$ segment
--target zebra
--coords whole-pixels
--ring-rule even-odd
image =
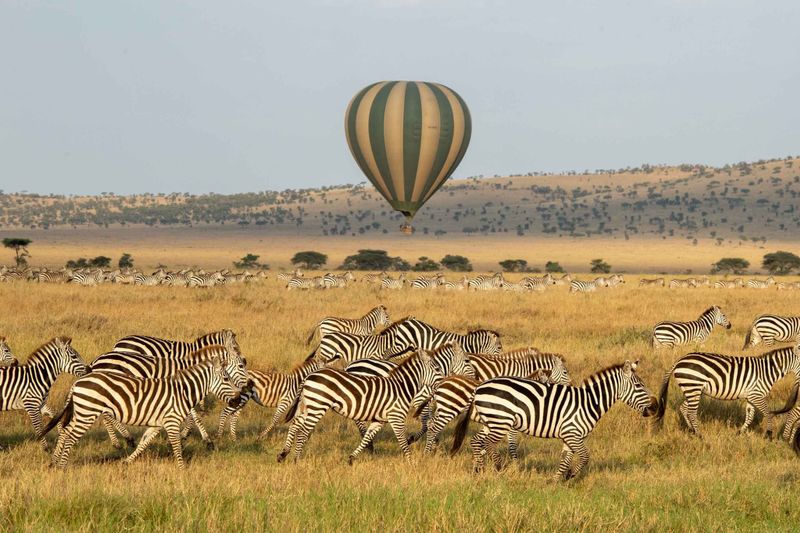
[[[235,387],[225,369],[228,361],[214,357],[197,365],[187,368],[168,378],[144,379],[115,373],[93,372],[79,379],[73,384],[69,398],[63,411],[54,417],[44,429],[42,437],[61,420],[63,425],[52,458],[52,465],[65,468],[73,447],[99,416],[111,417],[121,424],[139,425],[147,427],[137,447],[123,462],[130,463],[138,457],[157,436],[161,428],[165,429],[179,468],[184,469],[181,441],[181,425],[189,415],[192,408],[210,392],[234,404],[240,402],[240,392]]]
[[[614,274],[606,280],[606,286],[612,288],[617,286],[621,284],[625,284],[624,276],[620,274]]]
[[[702,313],[697,320],[688,322],[678,322],[664,321],[659,323],[654,327],[652,339],[652,347],[665,346],[672,348],[676,346],[688,344],[692,342],[702,343],[709,337],[714,326],[719,325],[731,330],[731,323],[718,306],[712,306]]]
[[[776,342],[796,342],[800,337],[800,317],[787,317],[767,314],[759,316],[753,323],[746,336],[743,349],[755,346],[763,342],[765,346],[771,346]]]
[[[346,288],[350,282],[351,282],[355,279],[353,275],[349,270],[343,274],[339,275],[328,273],[323,277],[321,287],[325,289],[332,288]]]
[[[468,280],[467,276],[463,276],[461,280],[457,282],[454,282],[445,280],[442,284],[445,290],[463,290],[468,288],[468,284],[469,280]]]
[[[733,289],[739,287],[743,287],[744,283],[742,278],[736,278],[733,280],[719,280],[714,283],[713,286],[716,289]]]
[[[591,281],[571,280],[569,293],[582,293],[595,292],[598,286],[603,286],[597,284],[597,280]]]
[[[435,289],[439,286],[443,284],[443,278],[442,274],[437,274],[430,277],[426,277],[422,276],[412,281],[410,287],[413,289]]]
[[[563,446],[557,477],[566,480],[578,475],[588,462],[589,456],[585,441],[601,417],[618,401],[622,401],[646,418],[657,411],[657,402],[635,371],[639,362],[626,361],[595,373],[577,387],[543,383],[529,379],[506,377],[495,378],[477,386],[467,413],[457,425],[451,454],[457,452],[463,442],[470,419],[474,415],[484,427],[472,438],[473,465],[476,472],[482,469],[485,455],[491,455],[496,468],[500,467],[500,457],[496,450],[497,443],[512,430],[543,438],[557,438],[562,440]],[[577,458],[577,463],[573,465],[573,458]]]
[[[361,281],[365,283],[370,284],[380,283],[382,279],[384,279],[389,276],[386,271],[383,271],[379,273],[370,273],[366,274],[362,277]]]
[[[406,283],[406,277],[405,273],[401,273],[397,279],[394,279],[388,276],[381,279],[380,284],[380,289],[396,290],[403,289]]]
[[[279,280],[288,282],[293,278],[300,278],[304,277],[304,273],[297,269],[292,272],[281,272],[275,277]]]
[[[105,279],[101,269],[82,272],[74,272],[69,282],[75,284],[86,286],[95,286],[99,284]]]
[[[131,273],[115,272],[110,277],[111,281],[116,284],[129,285],[134,285],[136,273]]]
[[[48,412],[46,401],[52,386],[60,374],[67,373],[81,377],[87,372],[87,367],[76,350],[71,345],[72,339],[68,337],[55,337],[35,350],[24,364],[0,367],[0,411],[11,410],[25,410],[44,450],[47,446],[46,440],[40,435],[42,431],[42,411]]]
[[[780,282],[776,284],[777,291],[778,290],[793,290],[800,289],[800,281],[798,282]]]
[[[555,354],[542,354],[537,351],[528,349],[529,355],[507,358],[503,356],[495,357],[470,354],[470,363],[475,375],[472,381],[455,378],[447,378],[440,383],[435,392],[432,401],[435,407],[432,415],[424,453],[431,454],[438,443],[441,432],[449,423],[468,408],[477,385],[492,378],[503,376],[544,380],[538,373],[544,370],[547,374],[547,382],[569,385],[571,380],[562,356]],[[509,447],[512,459],[516,459],[516,431],[509,434]]]
[[[658,278],[652,279],[645,279],[647,278],[640,279],[639,284],[640,287],[652,286],[665,287],[665,279],[662,277]]]
[[[221,413],[216,436],[219,440],[224,432],[225,425],[228,421],[231,440],[237,440],[237,428],[240,411],[250,398],[263,407],[272,407],[276,408],[269,425],[259,434],[258,439],[264,439],[283,418],[298,396],[301,387],[306,377],[311,373],[321,369],[324,365],[314,357],[316,352],[312,352],[306,359],[287,373],[252,370],[248,370],[248,377],[253,383],[251,394],[242,394],[242,403],[238,405],[226,406]]]
[[[229,346],[230,350],[237,356],[241,356],[240,347],[236,338],[236,334],[230,329],[224,329],[205,334],[190,342],[177,341],[142,335],[130,335],[117,340],[110,352],[116,353],[137,354],[159,358],[176,359],[188,356],[208,346],[215,345]]]
[[[669,283],[669,289],[686,288],[697,288],[697,282],[693,277],[688,279],[671,279]]]
[[[549,273],[542,277],[526,277],[521,280],[520,284],[531,290],[539,292],[544,291],[548,285],[557,285],[556,281]]]
[[[741,433],[747,431],[757,410],[765,417],[767,426],[766,435],[771,437],[773,417],[767,406],[767,398],[775,382],[790,372],[795,373],[795,382],[800,384],[800,353],[793,347],[774,350],[756,357],[740,357],[709,353],[690,353],[680,358],[664,376],[659,396],[659,404],[656,421],[661,421],[665,412],[669,381],[674,376],[676,382],[684,394],[684,400],[678,408],[692,433],[699,434],[697,412],[701,396],[705,395],[721,400],[745,399],[747,403],[745,420],[739,431]]]
[[[332,332],[322,337],[316,351],[316,357],[327,364],[340,358],[344,363],[349,363],[359,359],[386,359],[401,355],[418,346],[408,342],[400,342],[398,336],[399,326],[408,320],[413,320],[413,317],[408,317],[391,324],[378,334],[361,335],[345,332]]]
[[[322,284],[323,278],[321,277],[306,278],[292,277],[288,282],[286,286],[287,290],[297,289],[301,289],[305,290],[312,289],[322,288]]]
[[[283,447],[276,460],[282,463],[294,444],[296,457],[300,457],[305,443],[319,420],[331,409],[345,417],[370,423],[359,444],[349,456],[349,464],[363,451],[386,422],[390,424],[405,457],[410,459],[410,450],[406,433],[406,417],[411,407],[416,408],[428,399],[431,388],[443,378],[440,363],[423,349],[411,356],[385,377],[364,377],[329,368],[320,370],[309,375],[304,382],[298,399],[289,414],[293,419]]]
[[[306,341],[306,345],[309,345],[317,334],[320,339],[326,335],[335,332],[345,332],[363,335],[371,334],[376,330],[379,325],[388,326],[390,321],[387,309],[383,304],[372,309],[362,317],[358,319],[354,319],[334,317],[326,317],[315,325]]]
[[[573,279],[571,275],[567,273],[565,273],[559,278],[554,278],[553,280],[553,284],[558,286],[562,286],[565,285]]]
[[[164,278],[161,283],[168,286],[177,287],[186,287],[189,285],[191,273],[173,272],[167,274]]]
[[[36,277],[36,281],[40,283],[66,283],[70,278],[66,271],[49,271],[45,270],[38,273]]]
[[[411,317],[396,322],[384,331],[393,330],[397,350],[417,349],[434,350],[446,342],[457,342],[466,353],[502,354],[502,345],[499,332],[489,330],[476,330],[468,331],[465,335],[441,330],[431,325]]]
[[[771,276],[764,280],[751,279],[747,281],[746,286],[747,288],[751,288],[764,289],[768,288],[776,283],[773,277]]]
[[[480,290],[494,290],[499,288],[504,280],[502,272],[498,272],[490,276],[488,275],[480,275],[468,281],[469,289]]]
[[[225,280],[225,276],[220,272],[216,272],[209,274],[194,274],[189,277],[188,287],[199,287],[206,288],[224,284]]]
[[[143,273],[138,273],[134,276],[134,280],[133,284],[137,286],[153,286],[160,285],[167,276],[163,271],[159,271],[151,275],[147,275]]]
[[[5,366],[18,366],[18,361],[14,355],[12,350],[8,344],[6,337],[0,336],[0,367]]]

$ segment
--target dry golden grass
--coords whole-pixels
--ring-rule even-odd
[[[588,440],[591,459],[584,476],[569,484],[552,483],[561,444],[553,440],[522,439],[521,460],[498,473],[471,475],[469,455],[424,457],[416,444],[412,462],[405,462],[388,430],[379,435],[374,456],[364,454],[353,467],[347,466],[347,455],[358,443],[353,423],[330,413],[317,428],[300,462],[277,465],[274,459],[287,429],[283,426],[263,444],[254,440],[272,412],[250,404],[242,416],[239,442],[219,441],[219,452],[207,452],[194,433],[187,442],[188,469],[179,471],[162,436],[140,462],[125,468],[98,426],[79,442],[66,472],[47,469],[49,458],[34,441],[27,418],[20,412],[0,414],[0,442],[8,449],[0,453],[0,530],[75,529],[195,530],[253,528],[275,530],[526,530],[530,529],[643,530],[793,530],[800,521],[798,460],[785,443],[765,440],[759,427],[749,435],[735,434],[745,412],[740,402],[704,401],[700,410],[703,439],[689,437],[679,426],[676,411],[679,395],[673,386],[664,428],[656,434],[626,406],[615,406]],[[484,326],[500,330],[506,348],[529,345],[564,354],[574,379],[579,380],[602,367],[629,358],[641,358],[641,374],[654,393],[665,371],[686,349],[651,351],[648,335],[653,324],[661,319],[693,319],[711,304],[721,305],[733,324],[732,331],[716,330],[704,350],[738,354],[751,319],[763,312],[798,315],[797,294],[789,291],[638,289],[635,276],[625,286],[588,295],[568,295],[564,287],[537,294],[414,292],[385,293],[360,285],[348,290],[309,293],[286,292],[278,281],[209,290],[107,286],[93,288],[0,283],[0,328],[20,358],[54,335],[72,334],[75,346],[87,361],[111,347],[116,338],[136,332],[184,340],[210,330],[233,327],[252,368],[288,368],[310,351],[303,343],[314,322],[327,315],[357,316],[379,303],[387,304],[393,319],[411,314],[443,328],[459,330]],[[60,408],[72,377],[58,381],[49,403]],[[788,379],[778,383],[771,405],[781,405],[789,392]],[[215,428],[219,405],[205,414],[208,428]]]

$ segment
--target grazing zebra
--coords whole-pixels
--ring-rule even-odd
[[[452,452],[457,452],[463,441],[470,418],[474,415],[484,427],[472,438],[473,465],[476,471],[482,470],[485,455],[491,455],[496,468],[500,467],[500,457],[496,449],[497,443],[512,430],[543,438],[560,438],[563,446],[557,477],[567,479],[578,475],[590,459],[585,441],[602,416],[619,400],[646,417],[657,411],[657,401],[636,373],[638,362],[627,361],[603,370],[589,377],[579,386],[553,385],[525,379],[505,377],[495,378],[477,386],[467,414],[457,425]]]
[[[669,283],[669,289],[686,288],[697,288],[697,282],[693,277],[688,279],[671,279]]]
[[[312,352],[306,359],[287,373],[248,370],[249,379],[253,382],[251,394],[242,394],[242,401],[241,405],[226,406],[221,413],[217,433],[217,439],[222,437],[226,422],[230,422],[229,430],[232,441],[237,439],[237,428],[240,411],[250,398],[263,407],[272,407],[276,408],[269,425],[259,434],[258,439],[264,439],[274,427],[283,419],[287,411],[296,400],[303,382],[309,374],[323,368],[324,365],[315,358],[315,352]]]
[[[209,274],[194,274],[189,277],[188,287],[200,287],[205,288],[212,287],[226,283],[225,282],[225,276],[220,272],[216,272]]]
[[[338,331],[332,332],[322,337],[316,352],[316,357],[327,364],[340,358],[344,363],[350,363],[359,359],[386,359],[406,353],[417,346],[407,342],[403,342],[398,336],[400,324],[414,317],[408,317],[391,324],[378,334],[362,335]]]
[[[380,283],[382,279],[386,278],[388,275],[386,271],[383,271],[379,273],[369,273],[364,275],[361,280],[362,282],[370,284]]]
[[[721,400],[745,399],[747,403],[745,420],[739,431],[744,433],[752,423],[755,412],[759,411],[765,418],[767,427],[766,434],[771,437],[773,417],[767,406],[767,398],[775,382],[790,372],[795,373],[795,382],[800,384],[800,353],[793,347],[779,349],[754,357],[741,357],[707,353],[691,353],[681,357],[665,375],[660,390],[658,411],[656,421],[662,420],[665,411],[670,378],[674,376],[676,382],[683,392],[685,400],[680,405],[679,410],[691,431],[697,435],[698,429],[697,412],[701,396],[705,395]]]
[[[466,353],[497,354],[502,354],[502,346],[499,333],[491,330],[478,330],[470,331],[466,334],[460,334],[441,330],[433,326],[409,316],[408,318],[396,322],[385,331],[392,330],[395,336],[396,350],[415,349],[434,350],[446,342],[454,342],[459,344]]]
[[[82,271],[78,271],[74,272],[69,282],[75,284],[86,286],[95,286],[103,282],[104,278],[103,270]]]
[[[648,286],[652,286],[665,287],[665,280],[662,276],[661,278],[649,279],[644,278],[639,281],[639,286],[642,287]]]
[[[468,408],[472,400],[475,389],[479,383],[501,376],[537,379],[544,381],[568,385],[572,382],[561,355],[551,354],[542,354],[535,350],[528,349],[529,355],[524,357],[519,355],[509,358],[504,356],[495,357],[470,354],[470,363],[475,375],[474,380],[464,380],[457,378],[447,378],[440,383],[435,392],[432,401],[434,408],[430,423],[425,452],[432,453],[439,440],[442,430],[461,413]],[[516,439],[511,436],[517,432],[511,432],[509,436],[510,449],[512,458],[516,459]],[[547,374],[547,380],[542,379],[538,374],[544,370]]]
[[[598,286],[603,286],[597,284],[597,280],[591,281],[571,280],[569,293],[582,293],[595,292]]]
[[[7,342],[6,337],[0,337],[0,366],[15,366],[19,364],[11,349]]]
[[[394,279],[388,276],[381,279],[380,284],[380,289],[396,290],[403,289],[407,280],[405,273],[401,273],[397,279]]]
[[[442,284],[445,290],[463,290],[468,288],[469,281],[467,276],[463,276],[461,281],[455,282],[445,280]]]
[[[346,332],[361,335],[366,335],[371,334],[376,330],[379,325],[388,326],[390,323],[388,312],[383,304],[372,309],[362,317],[358,319],[354,319],[334,317],[326,317],[315,325],[306,341],[306,345],[309,345],[317,334],[320,339],[326,335],[335,332]]]
[[[305,443],[319,421],[330,409],[347,418],[370,423],[358,446],[349,456],[350,464],[363,451],[386,422],[390,425],[406,458],[411,457],[406,432],[406,417],[411,407],[416,408],[428,399],[431,388],[443,377],[440,364],[426,352],[422,350],[407,359],[385,377],[366,377],[328,368],[312,373],[306,378],[297,401],[294,406],[293,421],[286,438],[284,446],[276,459],[281,463],[289,453],[294,443],[296,458],[300,457]]]
[[[787,317],[767,314],[759,316],[753,323],[746,336],[743,349],[755,346],[763,342],[765,346],[771,346],[776,342],[797,342],[800,337],[800,317]]]
[[[652,347],[665,346],[672,348],[676,346],[688,344],[692,342],[702,343],[709,337],[714,326],[719,325],[731,330],[731,324],[718,306],[712,306],[701,314],[697,320],[688,322],[678,322],[664,321],[659,323],[653,328]]]
[[[346,288],[350,282],[355,281],[352,272],[348,271],[343,274],[339,275],[329,273],[323,276],[321,287],[325,289],[332,288]]]
[[[776,283],[773,277],[769,276],[766,280],[751,279],[747,281],[746,286],[747,288],[751,288],[764,289],[768,288]]]
[[[422,276],[412,281],[410,287],[413,289],[436,289],[439,285],[443,284],[443,278],[442,274],[437,274],[430,277],[426,277]]]
[[[163,280],[167,277],[163,271],[159,271],[151,275],[147,275],[143,273],[138,273],[134,276],[134,280],[133,284],[137,286],[156,286],[161,284]]]
[[[230,328],[205,334],[190,342],[177,341],[141,335],[133,335],[124,337],[118,340],[110,352],[134,354],[139,354],[159,358],[176,359],[188,356],[208,346],[217,345],[227,346],[237,357],[241,356],[240,348],[234,332]]]
[[[744,283],[742,278],[736,278],[733,280],[719,280],[714,283],[713,286],[716,289],[733,289],[739,287],[743,287]]]
[[[468,281],[469,289],[480,290],[494,290],[500,288],[504,279],[502,272],[498,272],[493,275],[480,275]]]
[[[71,339],[67,337],[56,337],[43,345],[33,352],[25,363],[12,366],[0,367],[0,411],[24,409],[31,421],[37,438],[42,431],[42,411],[46,406],[46,401],[52,386],[60,374],[69,373],[78,376],[85,375],[87,368],[80,356],[71,345]],[[41,435],[40,440],[42,447],[46,448],[46,440]]]
[[[225,369],[228,361],[215,357],[200,364],[188,368],[168,378],[145,379],[113,373],[93,372],[76,380],[64,410],[50,421],[42,436],[51,429],[63,418],[63,428],[59,435],[52,459],[53,466],[65,467],[75,444],[92,425],[99,416],[108,416],[120,423],[147,427],[135,451],[124,460],[129,463],[136,459],[157,436],[161,428],[165,429],[179,468],[184,468],[181,441],[181,426],[190,414],[191,409],[209,393],[213,393],[227,401],[237,405],[240,401],[239,390],[235,388]]]
[[[322,287],[323,278],[318,276],[311,278],[304,278],[294,277],[289,280],[286,286],[286,290],[299,289],[306,290],[313,289],[317,289]]]

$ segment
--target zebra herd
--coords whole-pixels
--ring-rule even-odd
[[[235,273],[226,269],[208,272],[202,269],[187,269],[172,271],[160,268],[149,274],[137,270],[129,269],[78,268],[74,269],[66,268],[53,270],[43,267],[19,269],[0,266],[0,282],[26,281],[51,284],[58,283],[67,283],[82,286],[95,286],[103,284],[111,284],[145,286],[201,287],[205,288],[267,279],[266,271],[260,270],[254,274],[248,271]]]
[[[712,283],[709,278],[705,276],[701,278],[670,279],[668,283],[665,278],[661,277],[657,278],[642,278],[639,282],[639,287],[667,287],[671,289],[688,288],[711,287],[715,289],[728,289],[743,288],[766,289],[774,286],[779,290],[789,290],[800,289],[800,282],[778,282],[771,276],[763,280],[753,278],[746,281],[739,277],[730,280],[726,279],[718,280]]]
[[[282,462],[291,452],[298,459],[319,422],[330,410],[353,421],[361,437],[349,457],[350,464],[370,448],[379,429],[388,423],[405,457],[409,457],[412,444],[425,437],[424,453],[434,453],[444,428],[456,419],[452,454],[462,446],[470,420],[482,426],[471,440],[474,470],[482,469],[488,457],[497,468],[501,464],[497,445],[506,438],[511,459],[516,459],[520,434],[562,440],[563,448],[556,475],[561,480],[579,475],[589,460],[586,439],[602,417],[617,401],[625,404],[641,415],[661,422],[667,408],[669,381],[674,380],[685,396],[678,410],[691,432],[698,433],[697,410],[702,394],[722,400],[744,399],[747,403],[743,432],[749,428],[757,411],[766,419],[766,434],[772,436],[774,416],[788,413],[782,434],[800,455],[800,345],[800,317],[762,315],[752,323],[744,348],[787,342],[795,344],[756,356],[735,356],[698,352],[683,355],[665,374],[658,395],[653,395],[638,374],[639,361],[624,361],[594,373],[577,385],[573,385],[565,356],[528,347],[506,350],[497,331],[483,329],[458,332],[442,330],[412,316],[391,322],[386,306],[380,305],[359,318],[326,317],[314,325],[306,343],[316,343],[308,356],[287,372],[249,368],[232,330],[212,332],[187,343],[139,335],[120,338],[111,349],[86,365],[67,337],[56,337],[35,350],[23,365],[18,362],[5,338],[0,338],[0,410],[25,410],[42,445],[47,448],[47,432],[59,428],[50,464],[64,468],[77,442],[98,419],[106,429],[113,447],[120,447],[118,432],[130,447],[135,443],[127,425],[147,427],[137,446],[123,461],[135,461],[164,429],[178,465],[184,467],[181,440],[195,424],[208,447],[214,447],[195,408],[211,393],[224,402],[216,434],[217,441],[223,437],[226,424],[235,441],[239,416],[249,402],[276,409],[258,438],[263,439],[281,422],[290,424],[277,459]],[[714,305],[693,322],[661,322],[653,328],[653,347],[673,347],[706,340],[715,325],[731,326],[721,309]],[[62,372],[76,376],[61,413],[54,415],[46,404],[52,384]],[[796,380],[791,394],[782,410],[769,411],[766,401],[776,381],[792,373]],[[408,435],[405,421],[410,413],[422,420],[422,430]],[[52,417],[45,425],[42,416]]]

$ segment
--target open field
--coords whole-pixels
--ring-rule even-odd
[[[49,458],[32,439],[28,419],[20,412],[0,414],[0,473],[0,529],[80,529],[191,530],[263,528],[273,530],[496,530],[559,529],[666,530],[794,530],[800,521],[798,459],[785,443],[765,440],[759,427],[746,436],[735,434],[745,415],[742,402],[703,401],[700,412],[702,439],[690,437],[681,430],[676,409],[680,395],[673,385],[663,430],[655,433],[626,406],[616,406],[601,421],[588,442],[591,458],[584,476],[566,485],[549,480],[557,465],[560,442],[522,438],[521,461],[498,473],[470,474],[470,455],[423,457],[419,444],[414,445],[412,462],[406,464],[387,429],[379,434],[374,457],[366,453],[350,468],[346,457],[359,440],[353,424],[331,413],[321,422],[299,463],[275,464],[286,426],[261,444],[254,439],[272,412],[250,404],[243,412],[237,444],[223,438],[217,452],[208,452],[193,432],[186,445],[187,471],[179,471],[162,436],[140,462],[126,468],[118,462],[123,453],[112,449],[98,426],[79,442],[66,472],[47,469]],[[356,316],[381,302],[387,305],[393,319],[412,314],[442,328],[457,330],[487,326],[501,331],[505,348],[531,345],[563,354],[575,381],[607,365],[638,357],[643,380],[656,393],[664,372],[685,349],[653,353],[647,337],[653,324],[661,319],[693,319],[713,303],[721,306],[733,324],[731,331],[715,330],[704,350],[738,354],[751,319],[763,312],[798,315],[795,291],[638,289],[636,276],[629,276],[627,285],[588,295],[568,295],[562,286],[541,294],[413,292],[383,293],[361,285],[342,291],[286,292],[277,281],[203,291],[178,288],[106,286],[92,288],[0,283],[0,335],[5,335],[20,359],[50,337],[66,333],[86,360],[92,360],[125,334],[142,333],[172,338],[190,338],[217,328],[234,328],[251,367],[288,369],[310,351],[303,343],[314,322],[326,315]],[[60,409],[72,378],[61,377],[48,403]],[[771,405],[783,405],[790,387],[788,378],[777,385]],[[207,427],[215,428],[218,405],[206,412]],[[452,441],[447,430],[442,447]]]
[[[132,253],[137,267],[147,271],[162,263],[174,269],[196,266],[207,268],[232,268],[232,263],[248,253],[256,254],[273,269],[288,269],[293,255],[298,251],[315,250],[329,255],[328,268],[337,268],[347,256],[366,248],[387,250],[390,256],[400,256],[413,264],[422,255],[438,261],[446,254],[464,255],[470,259],[476,270],[497,270],[499,260],[525,258],[530,266],[542,269],[547,261],[557,261],[569,272],[587,272],[592,258],[604,258],[616,271],[655,273],[708,273],[713,263],[724,257],[742,257],[751,262],[751,270],[758,271],[764,253],[785,249],[800,254],[800,245],[795,241],[770,241],[766,243],[725,243],[718,245],[712,240],[700,240],[696,246],[686,240],[649,237],[633,237],[627,241],[622,238],[605,237],[579,238],[539,236],[449,234],[441,238],[420,234],[405,236],[395,231],[386,235],[358,236],[309,236],[301,234],[274,234],[257,227],[244,228],[226,225],[188,228],[173,227],[153,228],[100,228],[0,231],[0,238],[11,236],[32,238],[30,264],[59,268],[72,258],[104,256],[112,257],[114,264],[123,253]],[[13,264],[13,252],[7,249],[1,264]]]

